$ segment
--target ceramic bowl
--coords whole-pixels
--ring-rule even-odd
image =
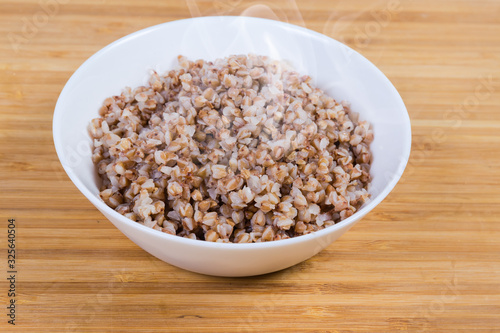
[[[365,58],[345,45],[319,33],[300,27],[272,20],[244,17],[203,17],[170,22],[150,27],[121,38],[94,54],[72,75],[59,96],[53,117],[53,137],[58,157],[71,180],[89,201],[132,241],[154,256],[170,264],[199,273],[221,276],[247,276],[263,274],[287,268],[311,257],[332,243],[380,203],[395,186],[403,172],[410,154],[411,132],[409,116],[400,95],[384,74]],[[371,201],[367,203],[351,217],[335,225],[314,233],[290,239],[264,243],[242,244],[212,243],[169,235],[146,227],[126,218],[109,207],[100,199],[98,190],[99,178],[91,159],[91,141],[87,129],[90,120],[96,117],[104,99],[113,95],[119,95],[125,86],[134,87],[145,84],[152,70],[162,73],[176,66],[179,53],[193,59],[212,60],[229,55],[250,53],[264,55],[288,61],[298,72],[310,75],[317,86],[339,101],[345,100],[351,102],[351,109],[373,125],[375,139],[371,145],[373,157],[371,172],[373,178],[370,189]]]

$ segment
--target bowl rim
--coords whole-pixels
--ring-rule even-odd
[[[352,226],[385,199],[399,181],[407,165],[410,156],[412,136],[410,118],[405,105],[399,93],[390,80],[375,65],[362,55],[348,46],[330,37],[315,31],[289,23],[261,18],[238,16],[204,16],[170,21],[145,28],[129,34],[107,45],[95,53],[82,63],[67,81],[58,98],[54,112],[52,125],[53,139],[57,155],[65,171],[73,183],[80,191],[101,213],[105,212],[121,223],[125,224],[140,232],[156,237],[161,237],[170,242],[174,242],[192,246],[200,246],[206,248],[213,248],[237,250],[258,250],[296,245],[302,243],[331,234],[340,229]],[[287,29],[291,32],[305,34],[332,44],[333,46],[346,48],[349,53],[358,56],[360,60],[373,69],[379,79],[393,91],[405,119],[404,124],[405,141],[403,155],[399,159],[398,167],[392,178],[375,198],[373,198],[354,214],[348,218],[324,229],[313,232],[309,234],[276,241],[253,243],[221,243],[196,240],[160,232],[129,219],[117,212],[88,190],[71,168],[63,163],[63,143],[56,129],[63,125],[61,119],[63,112],[61,105],[64,98],[69,89],[78,79],[80,73],[85,71],[88,66],[98,60],[100,56],[117,46],[128,41],[157,30],[161,30],[173,25],[181,24],[209,22],[214,20],[226,20],[230,22],[237,20],[261,22]]]

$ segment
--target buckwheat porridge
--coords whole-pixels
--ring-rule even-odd
[[[91,120],[90,131],[93,141],[93,161],[102,180],[100,195],[106,204],[130,219],[161,232],[205,241],[245,243],[279,240],[306,234],[328,227],[352,215],[369,199],[370,167],[371,155],[369,147],[374,135],[368,122],[359,120],[346,103],[339,103],[314,86],[310,77],[296,73],[287,64],[257,55],[237,55],[209,62],[201,60],[191,61],[182,56],[178,56],[179,68],[162,75],[153,72],[146,87],[125,88],[121,95],[106,99],[99,112],[101,117]]]

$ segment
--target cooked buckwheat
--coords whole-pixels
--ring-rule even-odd
[[[339,103],[314,86],[310,77],[298,74],[285,64],[263,56],[239,55],[209,62],[201,60],[191,61],[182,56],[178,57],[180,68],[161,75],[153,73],[147,86],[125,88],[121,95],[107,98],[99,111],[100,117],[91,121],[90,128],[94,148],[92,159],[102,180],[100,194],[105,203],[128,218],[165,233],[206,241],[246,243],[278,240],[306,234],[328,227],[354,214],[368,199],[369,172],[371,157],[369,145],[373,138],[371,127],[352,113],[346,103]]]

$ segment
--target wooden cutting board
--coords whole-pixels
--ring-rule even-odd
[[[471,332],[500,332],[500,2],[464,0],[422,1],[391,0],[371,1],[330,0],[314,1],[290,0],[253,2],[233,0],[206,1],[0,0],[0,206],[1,228],[0,331],[5,332],[98,332],[161,331],[198,332],[358,332]],[[287,270],[263,276],[248,278],[218,278],[191,273],[163,263],[140,249],[110,224],[80,193],[65,174],[58,161],[52,141],[51,120],[57,97],[69,77],[85,59],[112,41],[137,30],[163,22],[202,15],[244,15],[269,17],[305,26],[338,39],[365,55],[389,77],[404,99],[412,119],[413,151],[404,177],[387,199],[340,239],[313,258]],[[9,222],[15,218],[16,241],[15,284],[15,326],[8,324],[10,277],[7,254]]]

